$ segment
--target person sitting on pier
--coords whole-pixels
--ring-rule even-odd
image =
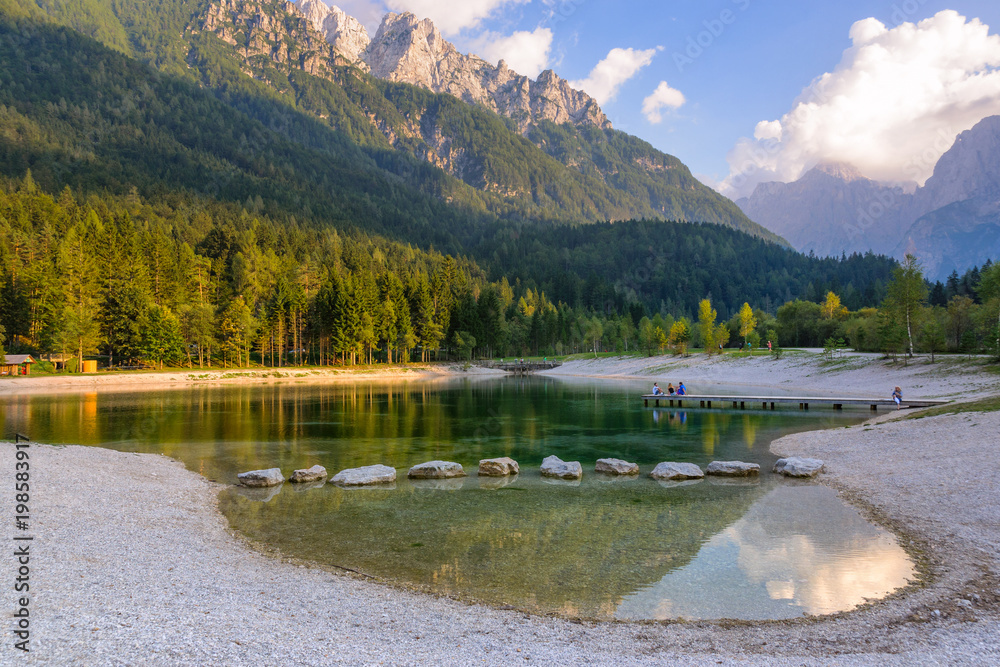
[[[677,392],[676,391],[672,383],[668,383],[667,392],[668,395],[673,395]]]
[[[683,382],[679,382],[679,384],[676,391],[677,395],[682,396],[686,394],[686,389]]]
[[[892,398],[897,406],[897,410],[901,408],[902,392],[900,387],[896,386],[892,394]]]
[[[658,383],[654,382],[652,393],[655,396],[664,395],[663,391],[659,388]]]

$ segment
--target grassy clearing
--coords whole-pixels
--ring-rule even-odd
[[[966,402],[949,404],[924,410],[917,414],[908,416],[907,419],[917,419],[941,415],[974,412],[987,412],[1000,411],[1000,396],[989,397],[989,398]]]

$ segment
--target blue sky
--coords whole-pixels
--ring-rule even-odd
[[[853,102],[837,112],[866,117],[869,109],[886,108],[886,117],[872,119],[871,127],[885,136],[885,146],[899,146],[898,135],[957,134],[988,113],[1000,113],[1000,4],[994,0],[965,0],[947,3],[927,0],[808,2],[785,0],[711,0],[707,2],[654,2],[647,0],[470,0],[458,3],[439,0],[348,0],[336,4],[374,30],[384,10],[407,10],[432,19],[459,48],[493,59],[499,54],[529,70],[546,65],[596,96],[616,127],[645,139],[658,148],[677,156],[706,181],[717,182],[742,168],[726,161],[742,138],[745,152],[765,141],[782,143],[756,168],[764,175],[787,181],[816,160],[851,161],[877,179],[923,181],[935,160],[920,157],[931,139],[892,151],[882,160],[858,147],[836,148],[861,134],[830,111],[816,120],[821,130],[841,139],[832,147],[804,137],[816,134],[816,127],[794,128],[786,121],[782,132],[758,128],[758,122],[778,120],[793,110],[796,99],[817,77],[840,68],[847,71],[825,94],[853,97]],[[873,53],[889,52],[895,68],[882,66],[880,75],[894,81],[899,67],[913,62],[913,86],[925,92],[883,98],[862,88]],[[617,65],[626,65],[614,97],[590,72],[615,49],[621,49]],[[968,71],[961,81],[950,80],[953,62],[944,73],[930,73],[936,62],[963,48],[963,59],[957,66]],[[659,124],[643,111],[644,101],[659,87],[667,104],[659,106]],[[947,96],[950,106],[930,108],[923,117],[908,118],[914,108],[931,107]],[[918,38],[899,25],[929,20]],[[865,44],[871,47],[862,55],[845,56],[846,49]],[[931,18],[945,10],[954,10],[965,19]],[[882,24],[866,22],[852,35],[852,25],[872,17]],[[886,162],[911,164],[910,170],[894,169]],[[981,82],[974,93],[967,92],[971,78]],[[939,137],[935,140],[937,155],[947,148]],[[868,137],[858,140],[873,147],[881,143]],[[989,30],[973,24],[978,18]],[[907,105],[893,112],[892,105]]]

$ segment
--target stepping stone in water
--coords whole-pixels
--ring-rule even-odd
[[[270,487],[280,485],[285,481],[280,468],[273,468],[269,469],[249,471],[238,474],[239,482],[243,485],[249,487]]]
[[[737,461],[712,461],[706,469],[706,474],[710,475],[734,477],[743,477],[759,474],[760,468],[759,464]]]
[[[699,479],[703,478],[705,474],[698,465],[690,463],[660,462],[649,475],[654,479],[661,480],[678,480]]]
[[[813,458],[789,457],[780,459],[775,463],[772,472],[795,478],[809,478],[814,477],[824,470],[824,461]]]
[[[327,470],[322,465],[315,465],[307,469],[303,469],[295,470],[288,480],[293,483],[305,483],[318,481],[327,476]]]
[[[544,459],[540,470],[542,477],[551,477],[570,480],[582,478],[582,465],[578,462],[568,462],[562,461],[559,457],[552,455]]]
[[[438,479],[460,477],[466,476],[464,469],[459,463],[436,460],[416,465],[410,468],[408,472],[408,477],[412,479]]]
[[[519,474],[519,466],[516,461],[508,457],[502,457],[500,458],[484,459],[479,461],[478,475],[485,477],[503,477]]]
[[[603,459],[598,459],[595,466],[595,472],[613,475],[639,475],[639,467],[637,464],[614,458],[605,458]]]
[[[396,480],[396,469],[380,464],[344,470],[337,473],[329,482],[341,486],[362,486],[382,484],[393,484]]]

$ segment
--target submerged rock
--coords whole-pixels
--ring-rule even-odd
[[[412,487],[416,489],[420,489],[440,491],[456,491],[463,488],[465,481],[464,477],[454,477],[450,478],[417,478],[413,479],[409,482]]]
[[[700,479],[706,475],[699,466],[691,463],[661,462],[654,469],[650,474],[651,478],[659,480],[677,480]]]
[[[478,475],[485,477],[505,477],[511,475],[515,475],[519,473],[519,466],[516,461],[508,457],[499,457],[501,458],[484,459],[479,461]]]
[[[478,479],[478,484],[479,488],[484,489],[494,490],[509,486],[517,482],[519,476],[516,474],[506,476],[504,477],[492,477],[480,476]]]
[[[544,458],[540,471],[543,477],[551,477],[570,480],[582,478],[582,465],[577,461],[569,462],[562,461],[559,457],[554,455]]]
[[[249,487],[239,486],[234,488],[235,492],[241,496],[251,501],[264,503],[268,502],[278,494],[284,486],[282,484],[269,487]]]
[[[598,459],[595,466],[595,472],[600,473],[616,475],[639,475],[639,467],[637,464],[614,458],[605,458],[603,459]]]
[[[279,467],[269,469],[249,471],[238,474],[239,483],[245,486],[254,488],[261,487],[270,487],[282,484],[285,480]]]
[[[460,477],[467,476],[461,464],[453,462],[435,460],[416,465],[410,468],[408,472],[408,477],[412,479],[438,479]]]
[[[772,472],[784,475],[789,477],[804,478],[809,478],[814,477],[824,470],[824,461],[813,458],[789,457],[780,459],[774,465]]]
[[[737,477],[743,477],[759,474],[760,468],[759,464],[737,461],[712,461],[706,469],[706,475]]]
[[[293,483],[305,483],[318,481],[327,476],[327,470],[322,465],[315,465],[307,469],[303,469],[295,470],[288,480]]]
[[[343,486],[360,486],[384,484],[393,484],[396,480],[396,469],[379,464],[374,465],[342,470],[331,479],[331,483]]]

